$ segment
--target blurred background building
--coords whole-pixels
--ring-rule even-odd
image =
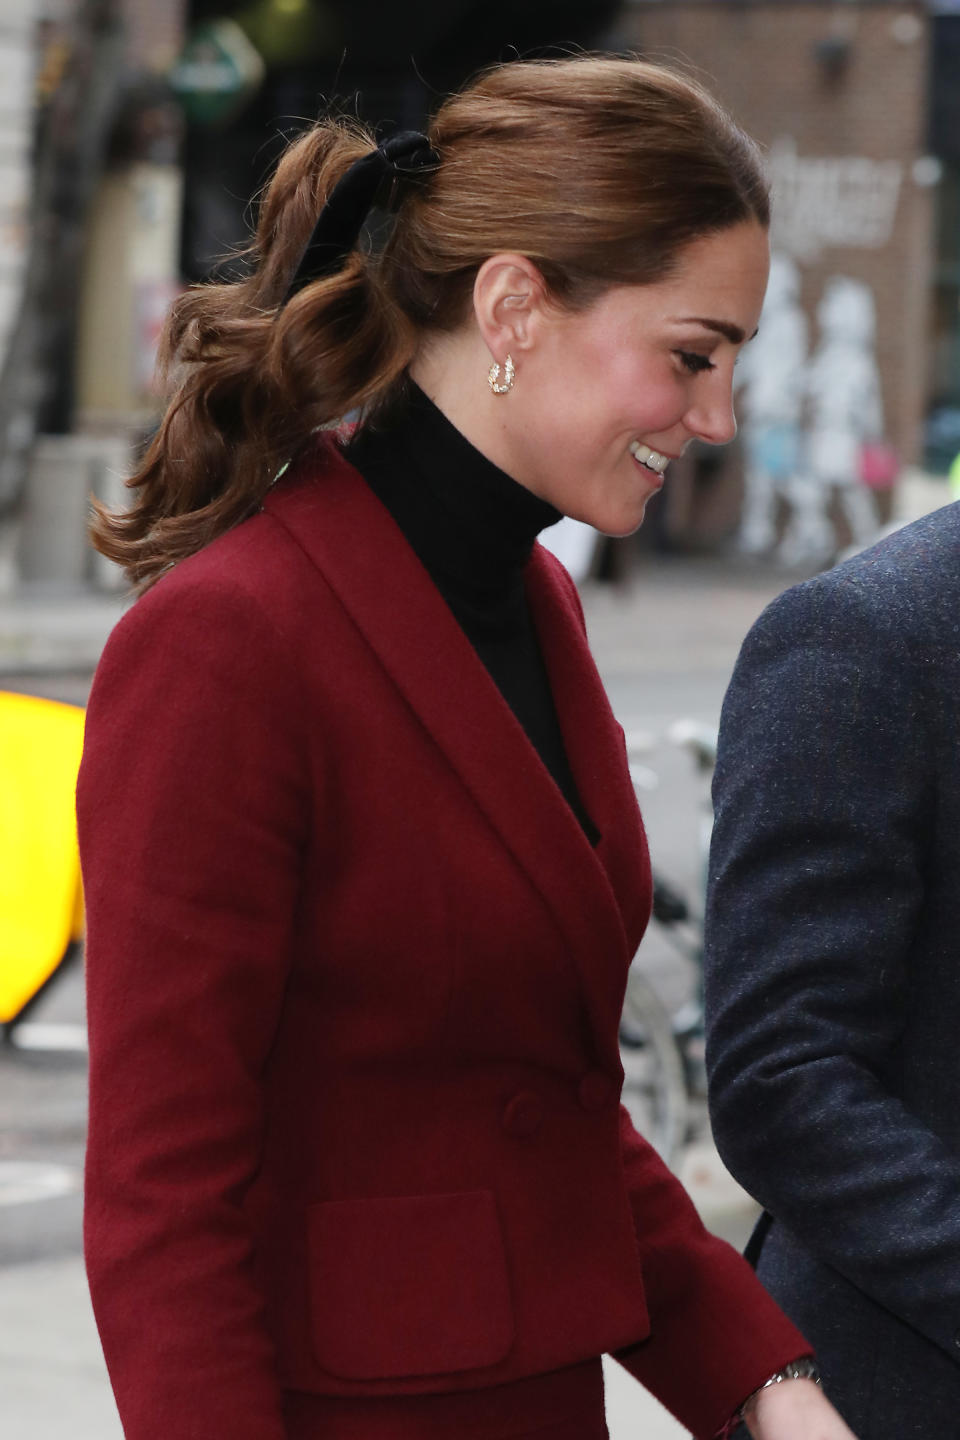
[[[960,0],[520,0],[498,10],[471,0],[185,0],[4,0],[0,26],[0,550],[0,592],[25,583],[117,583],[82,546],[83,520],[89,490],[117,499],[125,470],[159,414],[152,366],[163,316],[180,286],[205,279],[250,234],[250,203],[286,139],[336,99],[387,128],[421,124],[435,102],[485,62],[579,46],[635,52],[694,68],[767,149],[775,193],[775,278],[755,360],[743,364],[741,442],[720,453],[701,448],[675,474],[644,541],[690,549],[730,544],[798,566],[826,563],[840,545],[887,518],[901,465],[943,472],[960,446]]]
[[[774,187],[773,249],[780,261],[771,292],[760,335],[775,328],[795,350],[792,382],[785,355],[778,357],[800,413],[765,392],[751,405],[753,386],[774,387],[774,378],[750,375],[750,357],[745,355],[743,446],[706,464],[708,482],[687,490],[695,502],[678,522],[687,534],[710,540],[733,531],[743,498],[750,505],[751,460],[757,485],[779,493],[773,519],[788,561],[819,563],[831,558],[830,546],[818,551],[817,510],[847,539],[863,540],[857,525],[887,517],[899,462],[944,470],[960,442],[960,4],[861,0],[635,0],[624,12],[625,37],[635,50],[659,58],[691,62],[765,150]],[[873,474],[830,475],[830,454],[847,451],[844,434],[872,447]],[[791,422],[803,428],[808,473],[792,477],[774,441]],[[761,495],[739,531],[744,550],[761,552],[771,544]],[[746,468],[746,494],[729,476]],[[674,486],[674,505],[685,499]]]

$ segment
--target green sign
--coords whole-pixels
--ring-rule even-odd
[[[170,84],[180,101],[189,122],[201,125],[223,125],[240,111],[262,83],[265,69],[261,56],[239,25],[226,17],[199,25],[190,36],[169,74]]]

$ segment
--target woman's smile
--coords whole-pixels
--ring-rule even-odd
[[[670,460],[675,457],[658,452],[637,439],[629,447],[630,453],[640,465],[662,479]]]

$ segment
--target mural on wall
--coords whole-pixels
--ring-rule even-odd
[[[747,554],[760,555],[772,550],[777,538],[779,501],[789,501],[800,472],[801,425],[804,401],[804,379],[808,353],[807,320],[799,301],[800,271],[790,256],[774,253],[771,258],[770,278],[757,337],[742,350],[735,373],[744,457],[744,490],[739,537],[740,548]]]
[[[799,304],[799,273],[792,258],[774,253],[770,281],[757,338],[744,350],[737,375],[741,401],[745,491],[738,540],[742,552],[754,555],[772,552],[788,566],[819,566],[833,559],[838,543],[831,511],[838,504],[855,545],[868,544],[878,528],[878,517],[870,487],[893,483],[896,460],[885,442],[880,377],[875,354],[875,305],[870,287],[858,280],[840,275],[828,278],[816,310],[817,344],[809,353],[806,318]]]
[[[817,261],[825,248],[878,249],[890,240],[902,186],[902,164],[853,156],[802,157],[789,137],[771,148],[769,168],[773,185],[773,251],[771,275],[758,336],[743,352],[737,376],[744,457],[744,495],[738,537],[739,549],[751,556],[772,553],[786,566],[815,567],[828,563],[837,553],[838,541],[833,515],[839,509],[855,545],[867,544],[878,529],[878,516],[871,488],[889,487],[896,479],[896,458],[885,440],[881,384],[875,351],[876,307],[870,286],[851,276],[837,273],[825,280],[816,309],[816,333],[811,338],[800,298],[802,265]]]
[[[862,469],[869,450],[882,442],[884,430],[880,378],[875,356],[875,305],[871,289],[860,281],[836,275],[828,280],[816,311],[820,341],[809,362],[805,376],[806,426],[804,463],[793,496],[793,511],[778,553],[786,564],[819,564],[831,559],[837,544],[828,508],[834,496],[840,502],[854,545],[863,546],[871,540],[878,526],[877,512]]]
[[[801,156],[792,137],[782,137],[771,146],[766,167],[773,187],[772,239],[776,248],[806,262],[815,261],[826,247],[881,249],[891,238],[904,176],[904,164],[895,160],[875,160],[859,156]]]

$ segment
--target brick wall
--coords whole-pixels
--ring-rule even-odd
[[[923,154],[927,126],[929,18],[920,4],[786,3],[782,0],[670,0],[670,4],[633,0],[620,22],[627,43],[650,57],[691,64],[743,125],[769,150],[772,169],[793,185],[793,198],[774,225],[774,243],[794,253],[801,267],[804,300],[816,338],[815,305],[829,275],[846,275],[870,285],[877,305],[877,354],[882,378],[888,434],[908,458],[917,459],[928,384],[929,289],[932,264],[932,197],[928,169],[915,164]],[[846,60],[831,74],[830,56]],[[819,158],[833,163],[816,169],[811,163]]]

